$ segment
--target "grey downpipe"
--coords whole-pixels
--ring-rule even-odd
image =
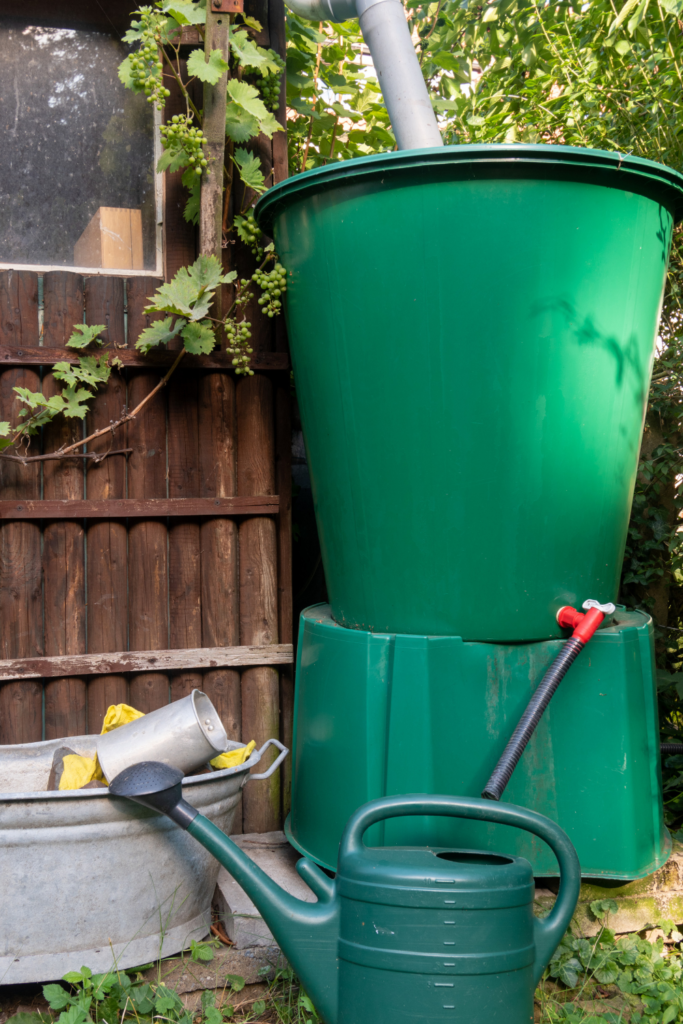
[[[369,48],[397,143],[399,150],[406,150],[442,146],[443,142],[411,38],[402,3],[398,0],[286,0],[287,6],[300,17],[311,20],[341,22],[358,16],[363,36]]]

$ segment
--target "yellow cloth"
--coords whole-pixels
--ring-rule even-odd
[[[92,780],[105,780],[96,755],[93,759],[79,755],[65,755],[63,759],[63,771],[59,785],[59,790],[72,790],[81,788]],[[101,732],[102,735],[144,716],[143,713],[126,704],[110,705],[105,715]],[[251,741],[247,746],[224,753],[211,760],[211,765],[218,770],[243,764],[248,759],[255,747],[255,741]]]
[[[247,746],[221,754],[215,758],[211,760],[210,764],[218,770],[236,766],[241,764],[248,760],[256,745],[255,741],[251,741]]]
[[[91,781],[96,780],[105,781],[96,756],[92,758],[74,754],[63,756],[63,770],[59,785],[59,790],[78,790]]]
[[[129,723],[145,716],[143,713],[124,703],[110,706],[109,707],[104,718],[101,735],[108,733],[121,726]]]

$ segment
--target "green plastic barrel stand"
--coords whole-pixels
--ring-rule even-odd
[[[634,157],[556,146],[498,145],[401,152],[336,163],[289,179],[269,190],[256,207],[260,225],[270,234],[288,274],[287,325],[332,613],[341,625],[377,632],[450,635],[497,642],[561,637],[555,614],[561,605],[616,599],[673,223],[681,212],[683,177],[660,165]]]
[[[560,649],[563,641],[507,645],[463,641],[456,637],[372,633],[339,627],[324,604],[307,609],[301,616],[298,654],[291,815],[286,826],[293,845],[329,869],[335,869],[340,838],[350,813],[370,799],[404,793],[447,793],[476,797],[480,793],[539,680]],[[584,876],[634,880],[655,871],[668,857],[671,843],[663,823],[658,722],[653,670],[652,621],[646,614],[618,609],[608,626],[599,630],[575,662],[554,696],[511,779],[503,799],[547,816],[563,828],[576,848]],[[369,830],[367,841],[379,845],[459,847],[527,857],[537,877],[556,874],[556,863],[544,844],[529,834],[491,824],[427,817],[390,820]]]

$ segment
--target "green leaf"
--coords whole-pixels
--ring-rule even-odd
[[[62,1012],[58,1019],[58,1024],[84,1024],[88,1019],[87,1011],[76,1005],[72,1005],[67,1010]]]
[[[56,1010],[60,1010],[69,1005],[72,1001],[69,993],[60,985],[55,983],[43,986],[43,995],[47,1001],[51,1009]]]
[[[234,101],[230,101],[227,105],[226,112],[226,133],[235,143],[242,143],[259,134],[259,120]]]
[[[84,388],[67,387],[62,392],[61,396],[64,402],[61,412],[68,418],[79,418],[83,420],[88,411],[88,406],[86,403],[93,398],[92,393]]]
[[[260,159],[242,148],[235,150],[233,161],[239,169],[241,179],[248,187],[259,193],[265,192],[265,180],[261,168]]]
[[[150,306],[146,307],[145,312],[165,312],[184,317],[188,320],[195,320],[203,318],[208,312],[211,296],[207,298],[205,292],[201,303],[198,288],[188,272],[188,268],[182,267],[177,273],[172,281],[161,286],[152,298]]]
[[[210,321],[203,321],[199,323],[188,323],[181,332],[185,349],[192,354],[208,354],[215,348],[216,340]],[[198,955],[200,960],[212,960],[214,955],[213,950],[206,948],[207,944],[202,942]]]
[[[111,373],[111,367],[108,361],[108,353],[99,357],[93,356],[80,356],[78,366],[72,366],[66,362],[59,362],[52,367],[55,378],[70,386],[80,383],[96,388],[100,385],[108,381]]]
[[[226,977],[226,984],[229,984],[234,992],[239,992],[245,987],[245,981],[244,977],[238,975],[228,974]]]
[[[236,31],[231,35],[230,42],[231,49],[237,58],[240,65],[245,68],[254,67],[263,74],[271,73],[276,74],[281,70],[280,66],[273,58],[270,52],[256,45],[244,31]]]
[[[223,1016],[220,1010],[214,1006],[206,1008],[204,1016],[205,1024],[223,1024]]]
[[[260,123],[260,131],[270,139],[276,131],[280,131],[284,130],[283,126],[278,122],[275,116],[272,112],[268,112],[265,118],[262,119]]]
[[[672,1004],[667,1007],[662,1016],[661,1020],[661,1024],[671,1024],[671,1022],[675,1021],[678,1016],[678,1007],[674,1004]]]
[[[161,984],[156,988],[154,1007],[157,1013],[167,1016],[174,1011],[182,1011],[183,1007],[182,1001],[175,991],[168,989],[165,985]]]
[[[252,1007],[252,1011],[257,1017],[264,1013],[266,1006],[265,1000],[260,999],[255,1001]]]
[[[241,106],[245,110],[260,121],[265,120],[269,112],[260,97],[258,90],[253,86],[246,82],[235,79],[230,79],[227,86],[227,90],[229,95],[233,101]]]
[[[217,941],[202,941],[198,942],[192,939],[191,944],[191,955],[193,960],[197,962],[203,961],[206,962],[213,960],[215,954],[214,951]],[[186,351],[194,351],[186,345],[185,345]],[[201,325],[188,325],[188,327],[198,327]]]
[[[9,435],[10,429],[10,423],[7,421],[2,421],[0,424],[0,437],[5,437]]]
[[[27,1012],[23,1011],[10,1016],[4,1024],[47,1024],[47,1013],[44,1019],[39,1012]]]
[[[161,9],[172,17],[181,25],[198,25],[206,23],[206,8],[194,3],[184,2],[181,0],[166,0]]]
[[[191,168],[182,175],[182,184],[189,189],[190,194],[184,209],[183,216],[186,221],[195,224],[199,224],[201,191],[201,179]]]
[[[75,324],[73,327],[73,333],[67,341],[66,346],[71,348],[78,349],[86,347],[93,342],[102,345],[104,340],[97,336],[108,329],[106,325],[95,325],[89,326],[81,324]]]
[[[626,56],[631,50],[632,46],[629,41],[625,39],[621,39],[615,44],[614,49],[622,56]]]
[[[163,152],[157,163],[157,172],[160,173],[167,170],[173,173],[188,166],[188,154],[182,147],[177,149],[168,149]]]
[[[257,19],[247,15],[243,14],[242,18],[245,25],[257,32],[263,31],[261,23]]]
[[[214,86],[228,70],[228,64],[223,58],[221,50],[216,48],[212,51],[208,61],[205,60],[205,51],[197,49],[193,51],[187,59],[187,71],[189,75],[197,77],[203,82]]]
[[[614,33],[623,23],[629,15],[639,4],[640,0],[627,0],[617,17],[612,24],[609,31],[610,35]]]
[[[129,55],[119,65],[117,74],[125,88],[135,88],[135,84],[132,77],[131,56]]]
[[[610,914],[614,914],[618,912],[618,905],[616,901],[612,899],[607,899],[603,900],[598,900],[590,902],[590,910],[598,920],[602,921]]]
[[[198,289],[214,289],[220,283],[223,272],[221,264],[216,256],[202,254],[198,258],[193,265],[187,269],[191,278],[195,283]]]
[[[164,319],[156,321],[143,331],[136,342],[135,347],[146,355],[153,348],[162,344],[166,344],[180,332],[188,320],[180,318],[173,322],[173,317],[170,316]]]

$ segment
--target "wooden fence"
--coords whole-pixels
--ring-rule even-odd
[[[97,464],[76,458],[23,465],[0,458],[0,658],[0,743],[19,743],[99,731],[108,704],[126,701],[146,713],[200,686],[213,700],[231,737],[262,742],[271,735],[288,739],[291,710],[291,650],[289,388],[287,353],[266,350],[282,333],[262,330],[252,377],[236,380],[223,353],[204,360],[190,359],[131,423],[89,445],[91,451],[131,448],[130,455],[112,455]],[[142,359],[132,345],[147,321],[142,309],[159,282],[148,278],[89,277],[58,271],[44,274],[41,303],[37,273],[8,271],[0,275],[0,418],[16,422],[20,406],[13,389],[19,386],[50,395],[56,387],[49,367],[57,360],[76,358],[64,347],[75,323],[103,323],[125,360],[95,401],[89,422],[60,419],[43,431],[42,447],[47,453],[117,419],[156,386],[172,354]],[[279,781],[245,790],[244,831],[266,831],[280,826],[282,808]],[[40,439],[34,439],[29,454],[40,452]],[[126,652],[157,652],[133,657]]]

